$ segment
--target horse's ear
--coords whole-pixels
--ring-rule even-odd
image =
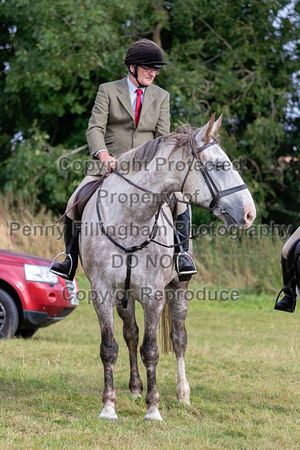
[[[205,141],[208,142],[210,140],[210,136],[213,128],[214,127],[215,117],[215,112],[211,117],[206,130],[205,137]]]
[[[214,123],[212,132],[213,134],[213,135],[217,137],[218,135],[219,130],[222,122],[223,114],[222,112],[220,116]]]
[[[211,134],[213,130],[215,122],[215,112],[211,117],[208,123],[199,129],[197,136],[198,145],[200,145],[201,142],[208,143],[210,139]]]

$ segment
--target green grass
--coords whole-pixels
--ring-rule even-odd
[[[157,383],[161,398],[160,411],[163,419],[162,423],[150,423],[142,421],[146,411],[145,394],[141,400],[133,400],[128,392],[129,366],[127,349],[122,337],[122,322],[116,317],[116,337],[119,344],[119,355],[115,369],[115,384],[118,398],[117,411],[119,423],[112,423],[98,419],[102,406],[103,371],[99,356],[100,335],[96,315],[92,306],[85,301],[69,316],[60,323],[38,331],[33,340],[12,339],[0,341],[0,447],[7,449],[73,448],[179,449],[183,448],[220,449],[296,449],[300,447],[300,342],[299,338],[300,318],[297,309],[294,315],[273,310],[274,298],[269,295],[254,296],[240,291],[240,300],[223,302],[191,300],[187,322],[188,340],[186,363],[187,375],[191,390],[191,406],[178,405],[176,398],[176,363],[174,354],[161,355],[157,371]],[[142,332],[142,311],[138,304],[137,309],[138,323]],[[146,382],[145,369],[140,361],[140,370],[145,388]],[[82,277],[81,286],[87,289],[87,282]]]

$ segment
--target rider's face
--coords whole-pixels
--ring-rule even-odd
[[[156,73],[155,69],[150,70],[152,71],[148,71],[141,66],[137,66],[138,79],[140,84],[144,86],[147,86],[151,85],[156,75]],[[136,87],[139,87],[137,82],[135,78],[130,74],[130,79]],[[130,70],[133,74],[134,72],[134,66],[132,65],[130,66]]]

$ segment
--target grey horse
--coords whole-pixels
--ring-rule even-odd
[[[185,322],[188,310],[188,300],[187,296],[188,282],[179,282],[174,265],[174,235],[172,214],[165,201],[174,193],[182,191],[187,201],[200,205],[218,214],[228,229],[232,226],[250,227],[256,215],[255,207],[251,194],[219,144],[217,137],[222,117],[217,120],[212,116],[209,122],[198,130],[183,127],[167,136],[161,137],[123,154],[119,160],[119,174],[110,174],[99,189],[88,202],[83,212],[80,245],[81,263],[91,286],[94,307],[98,316],[101,332],[100,355],[104,369],[103,409],[99,418],[118,420],[115,410],[117,398],[114,386],[113,373],[118,354],[118,346],[114,334],[114,305],[123,322],[123,335],[129,350],[130,362],[129,390],[134,397],[141,397],[143,387],[138,368],[137,354],[139,331],[135,316],[135,301],[139,301],[144,311],[144,335],[140,353],[147,375],[146,420],[162,420],[158,407],[160,399],[156,384],[156,368],[159,358],[157,341],[160,319],[165,303],[168,302],[171,318],[171,339],[177,362],[177,386],[176,390],[178,401],[190,404],[190,390],[185,371],[185,353],[187,345]],[[128,270],[128,253],[123,249],[139,250],[132,254]],[[123,305],[126,296],[128,305]],[[127,287],[125,291],[126,276]]]

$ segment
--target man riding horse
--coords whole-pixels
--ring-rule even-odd
[[[147,39],[141,39],[133,44],[128,50],[125,59],[125,63],[129,70],[128,74],[124,79],[100,85],[87,130],[87,140],[94,165],[87,171],[87,175],[70,198],[67,206],[64,227],[64,237],[66,248],[66,260],[61,263],[54,261],[50,270],[63,278],[73,280],[78,264],[79,247],[78,242],[79,229],[76,223],[80,218],[77,211],[73,206],[88,189],[98,181],[103,172],[103,167],[110,171],[116,167],[118,158],[121,154],[146,142],[169,133],[170,132],[169,93],[159,87],[152,84],[161,67],[167,64],[164,60],[162,51],[158,45]],[[183,242],[179,248],[176,269],[179,275],[179,279],[186,280],[196,273],[196,269],[192,259],[187,253],[189,248],[188,239],[190,232],[191,217],[189,208],[183,203],[178,203],[175,226],[177,231],[175,240]],[[178,192],[177,198],[182,200],[182,194]]]

